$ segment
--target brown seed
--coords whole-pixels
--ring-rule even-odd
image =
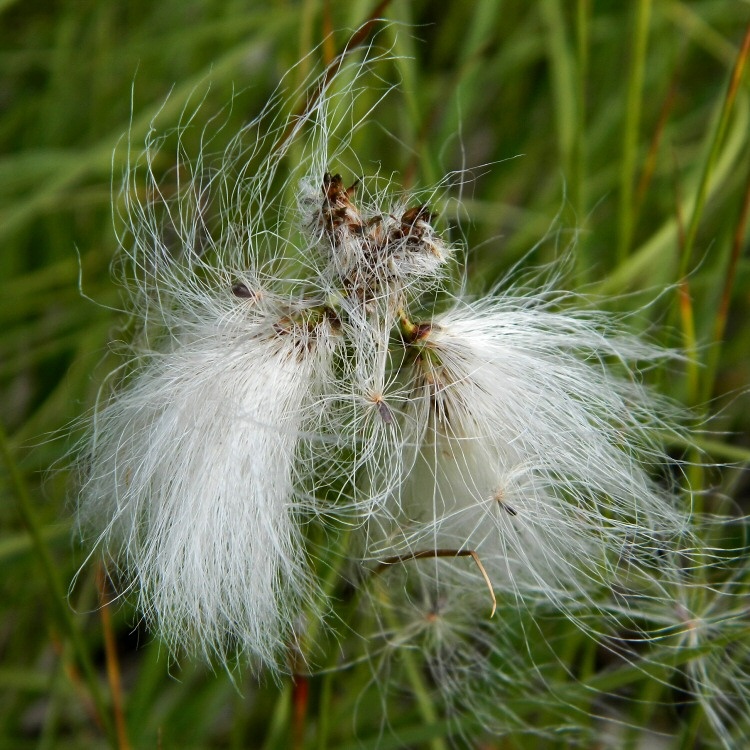
[[[393,424],[393,416],[391,411],[387,404],[381,399],[376,400],[378,411],[381,417],[386,424]]]
[[[248,288],[245,284],[240,282],[233,285],[231,289],[232,293],[237,297],[242,298],[246,298],[251,299],[256,297],[255,293]]]

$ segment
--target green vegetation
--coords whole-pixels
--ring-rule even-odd
[[[594,732],[603,746],[645,748],[652,732],[668,748],[742,747],[750,730],[750,657],[750,569],[745,561],[706,573],[705,589],[686,604],[682,627],[664,622],[662,639],[640,646],[632,663],[605,651],[571,624],[542,613],[533,625],[499,601],[509,646],[521,659],[529,626],[545,636],[528,647],[539,671],[522,684],[499,680],[496,691],[508,733],[485,734],[469,707],[446,717],[416,650],[386,667],[377,654],[334,670],[349,634],[342,625],[319,647],[316,662],[332,668],[281,685],[245,670],[230,675],[184,658],[174,664],[125,598],[102,608],[99,600],[114,597],[96,557],[87,560],[72,530],[75,483],[70,452],[108,374],[118,363],[109,342],[129,337],[122,292],[109,273],[117,248],[111,213],[130,140],[139,149],[156,115],[162,131],[176,127],[186,102],[204,100],[200,113],[228,112],[210,147],[217,152],[269,99],[282,76],[299,60],[295,82],[330,60],[372,15],[398,23],[379,32],[378,42],[400,57],[379,63],[383,80],[401,83],[380,108],[381,135],[353,140],[358,159],[407,187],[428,187],[453,170],[468,169],[459,202],[447,202],[439,224],[466,252],[469,292],[486,292],[519,263],[518,272],[568,256],[565,285],[617,313],[633,312],[630,327],[663,345],[686,351],[685,362],[643,374],[657,389],[695,411],[700,425],[690,445],[669,445],[674,456],[687,458],[696,510],[721,517],[703,539],[718,557],[745,545],[743,514],[750,512],[746,467],[750,459],[750,258],[750,98],[748,2],[641,0],[630,2],[479,0],[475,3],[216,0],[0,2],[0,331],[0,565],[0,746],[18,748],[375,748],[463,746],[480,737],[486,748],[564,748]],[[711,718],[712,691],[728,696],[724,736]],[[690,694],[687,680],[698,671],[707,694]],[[200,127],[182,143],[198,152]],[[153,167],[170,180],[167,156]],[[488,647],[489,668],[506,669]]]

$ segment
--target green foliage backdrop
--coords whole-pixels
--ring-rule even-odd
[[[460,211],[442,218],[466,247],[470,290],[487,290],[516,263],[547,263],[572,246],[568,285],[599,297],[609,309],[630,310],[658,297],[638,318],[637,326],[668,346],[684,347],[692,358],[675,371],[655,373],[657,386],[704,416],[705,431],[695,435],[704,463],[727,464],[726,469],[694,469],[692,478],[706,510],[738,516],[749,510],[744,465],[750,460],[748,385],[750,381],[750,263],[747,256],[750,177],[750,79],[744,70],[750,3],[730,0],[577,0],[429,2],[203,0],[4,2],[0,4],[0,390],[4,461],[0,470],[0,746],[18,748],[160,747],[166,748],[317,747],[439,747],[456,725],[429,724],[409,697],[389,696],[387,726],[380,696],[369,692],[366,670],[313,679],[306,723],[293,718],[293,688],[245,675],[234,686],[228,676],[187,660],[171,666],[162,645],[142,629],[127,600],[99,609],[96,564],[86,565],[66,601],[66,592],[85,556],[73,537],[69,448],[80,429],[69,426],[92,409],[102,380],[115,364],[108,342],[127,335],[119,291],[109,273],[116,246],[110,201],[125,162],[128,130],[137,149],[157,112],[162,128],[175,127],[186,101],[206,97],[200,112],[219,112],[236,96],[215,148],[260,111],[284,73],[302,58],[299,76],[331,59],[363,23],[375,16],[398,22],[378,37],[401,57],[383,65],[383,78],[403,82],[382,108],[382,138],[355,139],[357,155],[407,186],[431,185],[452,169],[469,168],[474,179],[464,187]],[[664,733],[668,747],[698,747],[706,725],[693,704],[682,705],[673,687],[645,674],[631,676],[627,689],[635,699],[629,721]],[[512,735],[485,739],[485,747],[539,747],[538,740]],[[122,697],[112,691],[107,635],[119,659]],[[594,698],[571,682],[562,700],[581,707]],[[750,649],[750,621],[745,614],[731,640]],[[591,655],[588,688],[607,686]],[[631,732],[622,742],[645,747],[644,733]],[[457,719],[471,735],[472,716]],[[668,707],[663,714],[648,708],[658,702]],[[524,720],[540,719],[534,707]]]

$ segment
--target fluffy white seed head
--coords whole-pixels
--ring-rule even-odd
[[[329,366],[333,346],[330,326],[324,321],[310,329],[299,326],[281,329],[282,315],[254,314],[245,300],[237,299],[238,316],[190,330],[168,350],[153,354],[123,391],[97,415],[91,449],[89,476],[81,496],[81,516],[86,526],[102,529],[100,540],[121,569],[122,578],[137,592],[139,609],[173,647],[223,656],[235,650],[274,665],[294,638],[291,625],[316,591],[307,571],[299,507],[295,507],[295,487],[305,480],[298,476],[297,448],[309,407]]]
[[[235,650],[278,668],[295,637],[295,623],[321,614],[314,581],[308,570],[304,528],[309,519],[337,515],[358,526],[379,507],[403,475],[398,398],[394,399],[390,339],[401,306],[420,289],[435,284],[450,253],[432,226],[433,216],[421,203],[391,196],[389,181],[372,176],[357,194],[329,171],[335,166],[352,174],[364,172],[349,142],[370,115],[373,90],[384,96],[392,89],[370,71],[390,56],[373,48],[364,53],[364,61],[343,57],[318,79],[313,74],[294,89],[291,71],[263,112],[233,137],[222,155],[211,157],[212,131],[222,129],[221,117],[211,117],[200,132],[200,150],[192,155],[186,148],[187,136],[202,120],[201,105],[185,110],[178,128],[160,133],[155,119],[141,154],[131,150],[116,205],[121,252],[115,263],[136,326],[128,361],[113,377],[122,381],[95,414],[85,453],[78,519],[85,534],[99,543],[151,626],[174,648],[223,657]],[[167,157],[174,165],[164,179],[156,171]],[[287,114],[294,101],[306,103],[300,115]]]
[[[212,159],[210,129],[221,125],[214,117],[202,132],[200,152],[189,155],[183,143],[188,131],[201,121],[200,106],[185,113],[177,131],[160,134],[154,123],[142,153],[131,155],[117,201],[121,251],[114,268],[123,281],[136,331],[117,391],[96,411],[82,462],[84,480],[77,509],[83,534],[99,544],[152,627],[163,636],[175,652],[186,650],[224,659],[235,651],[276,668],[283,668],[283,652],[295,642],[297,624],[321,615],[316,583],[310,575],[303,531],[309,517],[325,512],[322,467],[334,446],[339,467],[343,431],[327,425],[321,408],[331,400],[342,325],[328,303],[331,290],[324,270],[330,262],[307,216],[300,217],[287,193],[315,181],[321,191],[313,211],[321,211],[324,179],[330,161],[350,157],[349,139],[365,115],[356,108],[370,64],[381,58],[372,51],[367,63],[343,61],[321,78],[309,77],[297,90],[281,87],[264,112],[234,137],[223,154]],[[176,140],[172,173],[164,181],[155,170]],[[309,102],[300,118],[283,112],[295,99]],[[294,144],[295,162],[286,158]]]
[[[664,357],[665,353],[630,337],[608,334],[605,317],[558,311],[542,292],[538,297],[508,295],[472,304],[458,304],[421,328],[413,347],[411,421],[420,426],[413,471],[391,497],[393,524],[388,534],[374,541],[373,556],[408,555],[427,549],[476,551],[496,591],[531,603],[545,599],[573,614],[582,600],[595,609],[599,593],[614,586],[631,588],[640,595],[678,574],[669,556],[689,543],[689,508],[679,508],[669,488],[660,487],[646,472],[666,460],[653,436],[670,409],[639,384],[633,362]],[[447,587],[467,577],[464,571],[444,580]],[[481,591],[480,570],[468,569]]]

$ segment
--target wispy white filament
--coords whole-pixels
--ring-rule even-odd
[[[396,541],[412,550],[424,545],[441,548],[472,549],[480,553],[496,585],[524,594],[540,590],[553,598],[613,579],[619,564],[633,571],[652,564],[661,550],[683,542],[689,509],[677,507],[672,495],[649,478],[644,467],[663,460],[653,437],[666,408],[642,387],[626,363],[665,355],[631,338],[604,335],[604,318],[551,310],[553,304],[542,296],[507,296],[459,306],[434,318],[427,333],[415,345],[413,419],[423,427],[416,468],[397,497],[403,512]]]
[[[97,431],[91,459],[95,470],[85,487],[84,515],[110,516],[102,538],[138,593],[140,608],[172,645],[222,653],[236,649],[274,663],[290,643],[292,621],[314,589],[306,570],[298,509],[294,507],[295,453],[306,406],[311,402],[331,357],[330,332],[324,324],[313,332],[279,332],[274,329],[275,318],[243,311],[233,320],[219,320],[191,333],[191,339],[176,342],[170,351],[154,355],[125,391],[97,417]]]
[[[379,672],[400,649],[421,653],[437,690],[453,707],[469,689],[487,693],[482,721],[497,691],[534,683],[536,618],[562,614],[564,628],[580,629],[619,655],[628,643],[655,640],[671,627],[672,605],[689,588],[684,573],[700,556],[690,530],[689,492],[681,503],[670,484],[660,433],[672,430],[672,408],[642,385],[640,367],[663,363],[673,355],[625,333],[603,313],[574,311],[571,296],[553,292],[544,280],[532,290],[511,285],[479,301],[448,295],[447,270],[455,254],[439,229],[438,191],[407,197],[379,174],[367,176],[351,147],[352,136],[373,114],[359,102],[375,52],[363,64],[354,62],[285,95],[309,102],[296,119],[277,113],[278,101],[234,138],[215,166],[208,158],[208,135],[194,161],[183,156],[182,135],[198,115],[187,114],[178,134],[171,195],[153,171],[167,140],[151,132],[144,153],[131,159],[119,201],[122,222],[120,263],[137,332],[120,382],[93,419],[79,508],[80,525],[102,548],[150,624],[178,654],[182,649],[222,660],[234,652],[280,671],[290,648],[309,649],[304,630],[329,607],[317,576],[323,569],[329,594],[343,573],[358,569],[356,600],[378,625],[361,630]],[[718,680],[685,671],[700,696]],[[553,659],[557,644],[545,642],[545,658]],[[508,708],[502,719],[514,725],[518,717]],[[486,622],[495,602],[499,615]]]

